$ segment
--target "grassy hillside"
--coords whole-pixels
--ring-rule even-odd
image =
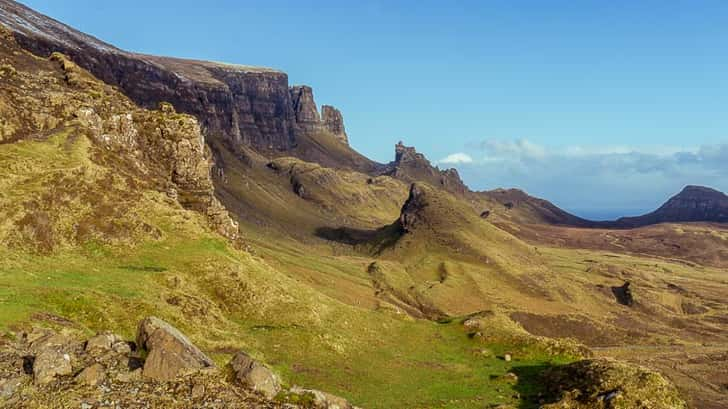
[[[479,407],[484,402],[514,402],[514,395],[529,379],[517,385],[504,382],[497,377],[517,368],[565,361],[567,357],[551,356],[537,345],[527,347],[516,361],[508,363],[497,357],[518,345],[473,340],[458,321],[444,324],[415,320],[389,311],[353,306],[337,301],[307,285],[274,269],[262,259],[236,249],[208,228],[204,216],[185,209],[162,193],[142,190],[125,216],[114,220],[121,225],[135,219],[155,232],[129,236],[56,245],[51,252],[41,252],[17,243],[36,243],[36,236],[14,239],[16,244],[0,249],[0,322],[6,331],[29,322],[65,327],[89,334],[102,329],[110,329],[131,337],[138,320],[153,313],[175,324],[222,363],[232,351],[243,347],[277,368],[286,380],[334,391],[368,407]],[[2,179],[10,188],[3,197],[3,210],[28,197],[42,197],[51,187],[42,181],[43,175],[74,174],[79,185],[100,190],[96,176],[110,170],[94,164],[88,156],[90,141],[82,136],[70,141],[71,131],[65,131],[41,141],[26,141],[0,146]],[[324,271],[335,267],[311,259],[309,268]],[[75,223],[71,215],[68,220],[57,220],[58,227]],[[76,170],[86,166],[92,169],[79,177]],[[352,260],[348,269],[356,271],[360,260]],[[15,230],[6,230],[2,237],[13,237]],[[29,178],[39,181],[35,184],[21,183]],[[46,159],[24,162],[23,157]],[[371,290],[364,281],[360,287]]]
[[[86,335],[106,329],[131,337],[140,318],[153,314],[174,324],[222,365],[241,347],[275,368],[287,382],[337,393],[366,408],[475,408],[501,404],[537,408],[539,399],[558,400],[548,394],[540,374],[589,353],[575,341],[546,339],[573,336],[593,346],[621,346],[629,343],[694,345],[703,341],[726,343],[725,277],[720,270],[642,256],[533,246],[500,228],[480,214],[486,200],[457,197],[424,183],[409,187],[387,176],[375,178],[351,170],[336,170],[290,158],[267,159],[253,152],[233,152],[223,146],[206,147],[198,122],[163,103],[158,112],[139,109],[116,90],[101,83],[60,54],[43,60],[18,49],[7,35],[2,38],[0,60],[0,110],[14,114],[3,117],[0,148],[0,328],[7,333],[39,324]],[[636,303],[622,306],[612,290],[632,280]],[[240,222],[239,232],[217,197]]]
[[[43,111],[43,116],[19,116],[0,151],[0,327],[6,333],[37,324],[86,335],[109,329],[131,338],[140,319],[153,314],[175,324],[222,365],[240,347],[275,367],[288,382],[329,390],[370,408],[415,407],[480,408],[484,403],[516,403],[525,399],[517,391],[537,388],[535,378],[523,377],[517,385],[499,378],[515,368],[548,365],[573,359],[561,353],[550,353],[546,344],[473,338],[459,320],[442,323],[414,319],[395,310],[357,303],[367,296],[346,295],[345,277],[360,294],[375,293],[366,268],[371,258],[351,255],[337,256],[323,245],[308,247],[291,238],[260,244],[256,241],[277,233],[243,226],[251,253],[222,235],[216,223],[223,219],[208,196],[204,151],[186,150],[197,136],[189,118],[169,111],[156,113],[140,110],[111,88],[99,83],[59,55],[52,60],[37,59],[3,42],[3,63],[13,67],[13,79],[0,82],[4,106],[30,113]],[[289,179],[274,185],[290,188],[291,175],[310,186],[314,197],[326,197],[309,183],[327,177],[327,169],[304,167],[302,172],[292,169],[299,164],[282,161],[286,175],[267,170],[270,180]],[[337,183],[364,186],[341,194],[364,197],[354,204],[373,200],[381,186],[355,175],[334,175]],[[359,223],[372,225],[396,210],[384,207],[380,216]],[[521,352],[509,363],[498,357],[510,350]],[[327,212],[308,205],[317,221]],[[325,273],[342,279],[338,281],[325,280]],[[145,156],[154,147],[154,158]],[[49,98],[61,102],[49,106]],[[146,150],[133,149],[143,143]]]

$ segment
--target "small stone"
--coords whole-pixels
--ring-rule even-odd
[[[328,393],[313,389],[306,389],[295,386],[290,389],[290,392],[299,395],[312,395],[314,402],[314,407],[322,409],[354,409],[355,407],[350,404],[347,400],[341,397]]]
[[[92,353],[95,352],[107,351],[111,349],[112,343],[115,340],[113,336],[109,334],[98,334],[88,340],[85,348],[86,352]]]
[[[23,380],[20,376],[15,378],[11,378],[4,381],[0,384],[0,398],[7,399],[13,396],[18,388],[23,382]]]
[[[132,351],[130,345],[126,342],[120,341],[122,342],[117,342],[112,345],[112,347],[113,351],[119,354],[126,355],[130,354]]]
[[[139,368],[132,371],[119,373],[116,377],[116,380],[123,383],[128,383],[136,381],[141,379],[142,374],[142,370],[143,369]]]
[[[503,380],[510,383],[517,383],[519,378],[518,377],[515,373],[511,372],[509,372],[502,376],[502,378]]]
[[[504,355],[504,359],[507,363],[508,362],[512,361],[512,357],[511,354],[506,354]]]
[[[205,389],[204,385],[197,383],[195,384],[194,384],[191,390],[191,397],[194,399],[198,399],[203,397],[205,393]]]

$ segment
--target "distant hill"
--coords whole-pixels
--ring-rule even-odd
[[[687,186],[679,193],[671,198],[659,208],[653,212],[642,216],[621,218],[614,222],[605,222],[606,226],[625,228],[639,227],[661,223],[696,222],[707,222],[724,223],[728,222],[728,196],[721,192],[708,187],[696,186]]]

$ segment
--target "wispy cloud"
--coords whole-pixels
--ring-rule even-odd
[[[457,161],[459,153],[450,155],[438,163],[456,164],[467,183],[478,189],[489,189],[499,187],[519,187],[533,194],[552,200],[565,207],[573,209],[602,208],[630,208],[651,209],[688,184],[708,185],[724,191],[728,189],[728,143],[698,146],[664,146],[660,145],[642,146],[603,145],[546,146],[524,139],[515,140],[487,139],[469,146],[469,161]]]
[[[467,154],[460,152],[456,153],[448,155],[448,156],[437,161],[438,164],[467,164],[473,162],[473,158]]]

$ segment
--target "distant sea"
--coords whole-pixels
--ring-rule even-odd
[[[624,217],[639,216],[650,212],[652,210],[642,209],[637,209],[631,208],[633,209],[565,209],[570,213],[585,219],[596,221],[612,221]]]

